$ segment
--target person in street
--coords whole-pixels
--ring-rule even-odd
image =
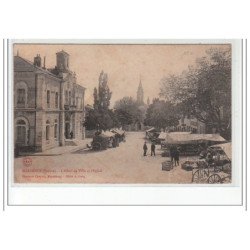
[[[175,166],[179,166],[179,155],[180,153],[179,148],[176,148],[175,152],[174,150],[174,158]]]
[[[151,147],[151,156],[154,155],[155,157],[155,146],[154,142],[152,142]]]
[[[113,148],[115,148],[117,146],[115,138],[111,138],[111,143]]]
[[[206,158],[207,150],[205,147],[206,146],[201,146],[200,144],[198,148],[199,154],[199,159],[205,159]]]
[[[170,152],[171,162],[173,163],[175,152],[175,148],[172,144],[170,147]]]
[[[147,146],[146,141],[143,146],[144,156],[146,156],[147,152],[147,148],[148,150]]]
[[[70,134],[70,138],[73,139],[73,131],[71,131]]]

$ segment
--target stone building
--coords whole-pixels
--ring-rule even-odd
[[[42,66],[40,54],[36,56],[33,63],[17,55],[14,58],[14,131],[15,148],[24,151],[43,151],[54,147],[67,145],[67,141],[82,140],[85,136],[85,130],[83,126],[84,120],[84,98],[85,88],[76,83],[76,74],[69,69],[69,54],[64,51],[61,51],[56,54],[57,65],[52,69],[45,69],[45,57],[44,60],[44,65]]]

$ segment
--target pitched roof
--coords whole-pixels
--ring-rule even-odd
[[[35,65],[30,61],[19,56],[15,56],[14,59],[15,61],[18,60],[18,59],[23,61],[29,65],[31,69],[41,71],[41,72],[49,75],[54,77],[58,79],[60,79],[60,78],[49,71],[43,68],[39,67]],[[16,67],[15,65],[14,70],[16,70],[15,66]]]

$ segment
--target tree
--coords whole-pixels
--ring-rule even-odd
[[[115,103],[114,107],[116,116],[119,121],[121,125],[129,125],[134,123],[139,119],[141,118],[141,113],[138,105],[136,101],[131,97],[123,97],[123,98]]]
[[[98,117],[98,113],[93,109],[94,110],[90,109],[92,110],[86,110],[86,115],[84,125],[85,126],[87,130],[93,130],[98,128],[99,121]]]
[[[180,114],[192,115],[206,124],[209,132],[212,131],[212,128],[230,140],[231,130],[231,49],[209,49],[205,57],[197,59],[196,67],[190,67],[179,75],[171,75],[161,80],[161,89],[160,96],[176,104],[177,109]]]
[[[112,128],[116,123],[117,125],[117,120],[114,120],[115,116],[112,110],[109,109],[110,104],[110,100],[112,95],[108,86],[108,78],[107,74],[102,71],[100,74],[99,78],[99,82],[98,91],[95,87],[93,95],[94,99],[94,109],[89,111],[86,116],[85,123],[85,127],[86,125],[87,129],[91,129],[106,130]]]
[[[174,105],[172,103],[164,101],[165,100],[154,99],[152,103],[153,104],[150,104],[148,109],[147,109],[145,121],[145,125],[152,126],[153,126],[159,129],[164,129],[167,127],[175,126],[179,124],[178,123],[179,118],[176,114]]]

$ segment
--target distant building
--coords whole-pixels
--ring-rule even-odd
[[[137,92],[137,103],[140,105],[144,105],[144,93],[142,85],[141,80],[140,81]]]
[[[206,133],[206,128],[205,123],[204,123],[200,121],[196,118],[192,117],[185,117],[187,116],[183,117],[179,120],[179,124],[176,126],[171,128],[172,131],[189,132],[200,134],[202,134]]]
[[[84,98],[85,88],[76,83],[76,76],[74,72],[70,71],[69,64],[69,54],[64,51],[56,52],[57,65],[52,69],[45,69],[45,58],[43,68],[40,55],[35,56],[33,63],[19,56],[14,56],[14,118],[15,140],[15,146],[22,150],[31,151],[43,151],[55,147],[65,145],[65,141],[72,139],[80,140],[85,138],[85,130],[83,126],[84,118]]]
[[[136,100],[139,107],[139,108],[141,115],[135,122],[134,124],[128,125],[127,125],[123,128],[128,131],[140,131],[144,130],[144,121],[146,114],[147,109],[149,104],[149,97],[147,100],[147,104],[144,103],[144,92],[141,80],[140,81],[138,87],[137,94],[137,98]]]

